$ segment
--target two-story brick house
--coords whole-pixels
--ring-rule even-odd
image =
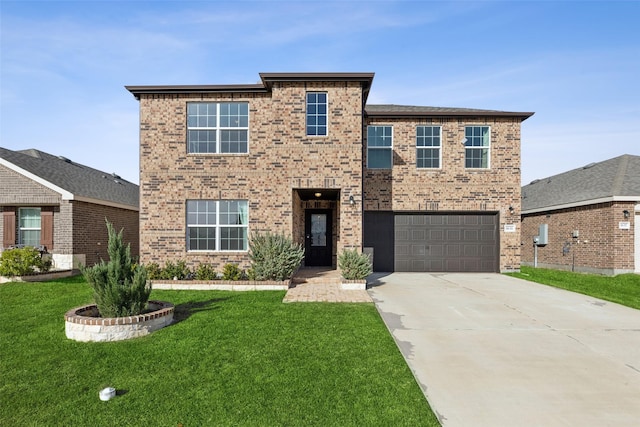
[[[192,267],[204,262],[219,268],[229,261],[248,268],[248,239],[251,232],[269,231],[283,233],[305,246],[305,266],[336,266],[337,255],[346,247],[373,252],[375,271],[497,271],[518,269],[520,261],[520,123],[534,113],[366,104],[374,73],[260,73],[261,83],[235,85],[163,86],[126,86],[140,102],[140,253],[143,263],[183,259]]]

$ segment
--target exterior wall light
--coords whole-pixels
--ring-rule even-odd
[[[625,219],[629,219],[630,216],[630,212],[627,210],[623,210],[623,214]]]
[[[516,210],[512,207],[514,206],[509,206],[509,208],[508,209],[510,214],[513,215],[514,215],[515,211]]]
[[[349,200],[350,205],[354,205],[355,204],[355,200],[353,196],[354,195],[350,195]]]

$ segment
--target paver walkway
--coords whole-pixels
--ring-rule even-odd
[[[331,302],[354,303],[373,303],[372,299],[366,290],[347,290],[341,289],[340,282],[340,276],[339,271],[325,268],[301,268],[296,274],[292,280],[292,287],[288,289],[283,302]]]

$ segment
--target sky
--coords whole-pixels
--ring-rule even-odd
[[[13,150],[35,148],[109,173],[113,172],[132,182],[139,183],[139,104],[124,85],[258,84],[260,72],[375,72],[368,103],[473,108],[536,113],[522,124],[522,184],[625,154],[640,154],[640,1],[403,1],[367,0],[339,1],[159,1],[60,1],[0,0],[0,146]]]

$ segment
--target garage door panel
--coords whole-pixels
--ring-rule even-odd
[[[494,272],[498,271],[499,244],[498,215],[493,214],[440,214],[436,215],[420,214],[395,214],[395,252],[394,266],[396,271],[423,271],[478,272]]]

